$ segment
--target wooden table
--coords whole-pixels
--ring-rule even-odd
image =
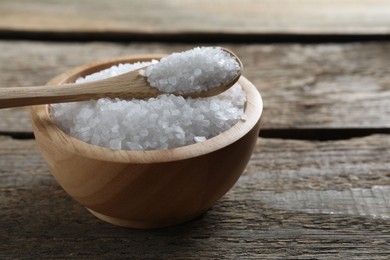
[[[0,87],[43,84],[52,77],[67,69],[94,60],[121,55],[169,52],[187,49],[197,45],[220,45],[231,49],[241,57],[245,67],[244,75],[256,85],[262,94],[265,105],[262,121],[262,129],[252,158],[238,183],[210,210],[200,218],[178,226],[157,230],[135,230],[116,227],[97,220],[63,191],[50,174],[35,146],[27,108],[0,110],[0,258],[108,258],[157,258],[302,259],[390,259],[390,2],[385,0],[365,1],[255,0],[239,1],[178,1],[102,1],[26,1],[2,0],[0,4]]]

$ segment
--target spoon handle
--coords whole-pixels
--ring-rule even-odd
[[[94,99],[98,99],[104,97],[114,98],[119,97],[126,99],[127,98],[146,98],[156,96],[160,93],[158,90],[149,86],[145,78],[139,75],[137,70],[135,71],[106,79],[92,82],[51,86],[18,87],[10,88],[0,88],[0,108],[5,108],[55,103],[79,101]]]

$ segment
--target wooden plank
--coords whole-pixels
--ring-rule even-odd
[[[247,167],[247,171],[243,177],[256,178],[261,190],[269,190],[275,192],[282,192],[288,190],[302,190],[306,189],[322,191],[331,190],[337,190],[341,191],[356,188],[371,188],[377,185],[390,185],[390,139],[388,135],[373,135],[368,137],[336,141],[315,142],[311,141],[286,140],[282,141],[279,139],[259,139],[257,145],[250,161]]]
[[[338,141],[319,142],[305,141],[291,141],[275,139],[259,139],[253,156],[244,174],[233,188],[206,214],[195,220],[175,227],[158,230],[131,230],[115,227],[97,220],[62,191],[48,171],[37,151],[33,140],[16,140],[0,136],[0,231],[0,258],[63,258],[67,257],[94,258],[174,258],[199,258],[266,259],[284,258],[315,259],[345,258],[350,259],[386,259],[390,253],[390,205],[388,199],[390,195],[390,141],[387,135],[374,135],[369,137]]]
[[[390,30],[390,2],[385,0],[374,0],[370,1],[358,0],[321,0],[317,1],[303,0],[298,1],[292,0],[249,0],[243,1],[231,0],[210,2],[206,0],[132,1],[124,1],[116,0],[106,1],[84,0],[54,1],[2,0],[0,4],[0,30],[4,33],[8,32],[31,33],[47,32],[57,34],[65,33],[72,34],[89,33],[102,34],[113,33],[135,35],[173,36],[182,34],[189,36],[190,34],[207,35],[223,34],[236,35],[250,34],[255,35],[269,35],[298,34],[302,35],[321,34],[364,34],[368,35],[377,34],[388,34]]]
[[[390,108],[388,101],[390,97],[390,43],[355,43],[351,44],[327,44],[311,45],[291,44],[263,45],[223,44],[241,56],[244,66],[244,75],[256,85],[262,94],[265,106],[262,122],[263,129],[297,129],[390,128]],[[192,48],[194,45],[182,44],[135,44],[89,43],[50,43],[19,41],[1,41],[0,46],[0,81],[2,87],[43,84],[52,77],[68,69],[94,60],[124,55],[137,55],[147,53],[167,53]],[[0,110],[0,132],[31,132],[27,109],[13,109],[11,110]]]

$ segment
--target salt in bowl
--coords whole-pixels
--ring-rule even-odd
[[[260,130],[260,119],[263,106],[261,96],[254,85],[242,76],[238,82],[246,93],[245,118],[226,131],[203,142],[172,149],[143,151],[114,150],[86,143],[75,138],[60,130],[50,118],[48,104],[31,107],[33,128],[37,144],[51,172],[64,190],[74,199],[89,210],[97,218],[116,225],[133,228],[160,228],[182,223],[197,217],[212,207],[236,182],[244,170],[250,158]],[[48,84],[60,84],[73,82],[77,79],[120,63],[131,63],[161,58],[163,55],[145,55],[137,57],[121,57],[87,64],[68,71],[52,79]]]

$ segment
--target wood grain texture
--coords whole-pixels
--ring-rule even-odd
[[[370,137],[339,141],[318,142],[269,139],[259,139],[254,154],[246,171],[232,190],[228,193],[209,211],[200,218],[182,225],[166,229],[147,231],[122,229],[99,221],[62,191],[48,171],[36,149],[33,140],[16,140],[0,136],[0,230],[0,258],[38,258],[44,256],[50,258],[80,257],[85,258],[117,258],[121,257],[136,258],[184,258],[273,259],[277,258],[290,259],[387,259],[390,252],[390,206],[388,200],[390,193],[390,141],[387,135],[375,135]]]
[[[244,65],[243,73],[262,93],[265,105],[262,129],[315,128],[390,128],[390,107],[388,103],[390,96],[390,43],[354,43],[352,44],[327,44],[309,45],[293,44],[259,45],[230,44],[222,45],[237,53]],[[53,77],[73,67],[96,60],[118,56],[151,53],[169,53],[189,49],[195,45],[177,44],[144,44],[80,43],[54,43],[1,41],[0,46],[0,83],[2,87],[12,86],[41,85]],[[29,117],[26,109],[14,109],[10,110],[0,110],[0,132],[31,132]]]
[[[238,35],[243,34],[337,34],[388,34],[390,30],[390,2],[385,0],[374,0],[370,1],[358,0],[322,0],[318,1],[302,0],[297,1],[291,0],[251,0],[239,1],[231,0],[210,2],[206,0],[193,1],[189,0],[149,1],[122,1],[118,0],[106,1],[83,0],[54,1],[2,0],[0,4],[0,31],[7,32],[20,32],[78,33],[119,33],[133,35],[139,34],[143,35],[218,34]]]

